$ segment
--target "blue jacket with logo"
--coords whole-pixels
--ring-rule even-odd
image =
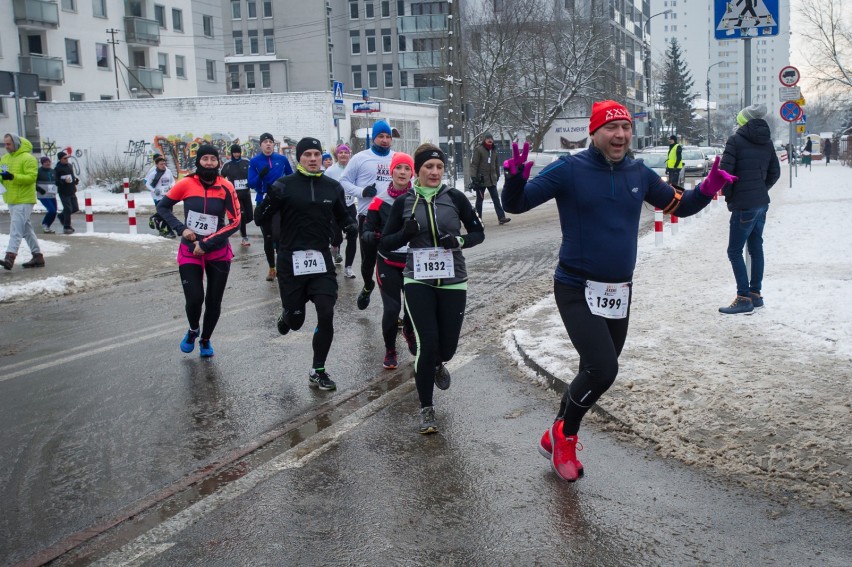
[[[248,187],[256,191],[256,202],[260,203],[267,192],[278,179],[284,176],[293,174],[293,170],[287,157],[278,153],[273,152],[269,157],[260,152],[249,161],[248,174]],[[259,174],[267,167],[269,172],[262,176]]]
[[[534,179],[525,182],[520,175],[507,175],[502,195],[504,209],[510,213],[523,213],[551,199],[556,199],[562,234],[558,265],[555,272],[555,280],[582,289],[586,280],[615,283],[631,281],[636,262],[639,221],[644,202],[680,217],[692,216],[712,201],[697,189],[686,191],[681,195],[644,164],[643,160],[626,157],[618,163],[610,163],[596,147],[574,155],[561,157],[541,171]]]

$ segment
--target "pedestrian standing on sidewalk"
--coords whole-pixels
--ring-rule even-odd
[[[832,149],[832,143],[830,139],[826,139],[824,142],[824,148],[825,162],[827,166],[830,162]]]
[[[378,192],[378,187],[384,187],[391,182],[390,163],[394,153],[391,149],[392,141],[392,131],[388,123],[383,120],[378,120],[371,126],[372,145],[367,149],[353,156],[340,179],[341,184],[348,195],[358,199],[357,207],[359,230],[363,227],[369,204]],[[376,262],[376,248],[362,242],[360,247],[361,253],[361,275],[364,281],[364,286],[357,298],[356,302],[358,309],[363,310],[368,307],[371,293],[376,285],[373,278]]]
[[[335,264],[339,264],[344,263],[344,277],[348,279],[353,279],[356,277],[352,268],[357,250],[358,234],[345,235],[346,243],[345,258],[340,255],[340,247],[332,246],[332,253]],[[339,144],[335,150],[334,155],[336,163],[326,170],[324,174],[329,177],[339,181],[351,157],[351,150],[347,144]],[[356,198],[344,191],[343,193],[345,205],[349,214],[353,218],[357,218]]]
[[[247,224],[253,221],[253,211],[251,199],[251,191],[248,184],[249,161],[242,157],[242,147],[238,144],[233,144],[230,148],[230,160],[223,165],[221,172],[221,176],[229,180],[234,188],[239,199],[241,212],[240,234],[242,238],[241,246],[246,247],[250,247],[250,242],[247,236]]]
[[[403,273],[406,263],[408,246],[404,245],[398,249],[391,251],[384,251],[379,247],[376,267],[377,279],[383,306],[381,326],[386,352],[383,362],[383,367],[389,369],[398,368],[398,355],[396,349],[396,340],[399,329],[399,318],[402,305]],[[374,198],[369,206],[366,219],[361,230],[361,240],[378,247],[393,205],[396,199],[406,194],[411,188],[411,181],[414,170],[414,163],[411,156],[402,152],[395,152],[391,164],[392,182]],[[404,310],[402,332],[412,354],[416,356],[416,341],[408,312]]]
[[[802,165],[810,170],[812,169],[812,157],[813,145],[812,140],[808,137],[805,144],[802,149],[802,157],[801,161]],[[738,124],[739,122],[739,115],[738,117]]]
[[[641,162],[627,156],[632,137],[632,116],[628,109],[614,100],[593,103],[589,128],[592,146],[583,152],[560,158],[549,165],[531,181],[527,181],[534,162],[527,161],[528,143],[521,152],[513,143],[513,156],[503,164],[507,171],[502,197],[505,209],[511,213],[523,213],[552,199],[556,200],[562,231],[559,259],[554,278],[554,292],[558,308],[570,339],[580,358],[579,372],[565,390],[556,420],[540,439],[540,452],[551,460],[552,468],[560,478],[571,482],[583,475],[583,466],[577,458],[579,428],[585,413],[612,386],[618,371],[618,360],[627,335],[640,217],[644,201],[668,214],[686,217],[699,212],[725,184],[737,179],[719,168],[717,158],[706,180],[694,190],[679,192]]]
[[[683,169],[684,165],[682,158],[682,146],[678,143],[676,135],[673,134],[669,136],[669,147],[666,164],[666,174],[669,180],[674,180],[676,183],[680,178],[681,170]]]
[[[271,133],[263,133],[260,137],[260,143],[261,153],[253,157],[249,162],[248,179],[248,187],[256,192],[255,200],[258,205],[263,199],[266,193],[275,181],[283,176],[292,174],[293,170],[287,157],[274,151],[275,140]],[[277,219],[270,218],[265,225],[258,224],[263,236],[264,251],[268,266],[266,281],[275,281],[276,275],[276,261],[275,256],[278,244],[278,228],[280,224]]]
[[[31,222],[31,215],[36,199],[36,183],[38,172],[38,162],[32,154],[32,145],[30,141],[8,132],[4,137],[6,153],[0,159],[0,177],[3,189],[2,196],[8,207],[10,215],[10,226],[9,239],[5,256],[0,263],[5,270],[12,270],[22,239],[26,241],[32,254],[32,259],[21,265],[25,268],[44,267],[45,261]]]
[[[463,250],[484,242],[484,229],[470,202],[463,193],[442,183],[447,158],[441,149],[431,144],[423,144],[414,151],[413,161],[416,178],[412,190],[395,199],[378,246],[384,254],[390,254],[407,246],[406,263],[403,273],[405,303],[416,337],[415,379],[420,403],[420,434],[430,434],[438,431],[433,402],[434,387],[444,390],[450,387],[451,377],[445,365],[456,353],[465,310],[468,275]]]
[[[70,164],[68,154],[61,150],[57,155],[58,162],[54,169],[54,173],[57,186],[57,190],[63,209],[59,216],[59,218],[63,225],[63,234],[73,234],[75,231],[71,224],[72,215],[80,210],[76,193],[79,180],[74,172],[72,165]]]
[[[736,133],[728,138],[721,160],[721,169],[736,176],[738,180],[723,190],[728,209],[731,213],[727,254],[733,270],[737,289],[735,299],[729,306],[718,308],[721,314],[749,314],[765,305],[761,294],[764,271],[763,233],[770,201],[769,191],[780,177],[780,165],[774,146],[769,125],[764,118],[767,112],[766,105],[756,104],[743,109],[737,116],[737,121],[740,126]],[[751,274],[748,273],[743,254],[745,246],[751,258]]]
[[[145,185],[152,197],[155,207],[155,213],[149,219],[149,227],[157,231],[163,236],[169,238],[175,238],[176,234],[163,220],[156,211],[156,207],[163,196],[167,194],[170,189],[174,184],[174,178],[166,163],[165,159],[161,156],[154,157],[154,167],[146,174],[145,181]]]
[[[490,133],[486,132],[483,136],[483,141],[474,151],[471,161],[471,178],[476,196],[475,209],[479,218],[483,219],[483,205],[485,189],[489,192],[500,225],[508,223],[511,219],[506,216],[496,187],[500,174],[500,169],[493,137]]]
[[[49,157],[43,156],[40,160],[40,165],[38,169],[36,187],[38,199],[46,209],[46,213],[42,220],[42,226],[44,234],[52,234],[56,232],[51,227],[57,216],[58,205],[56,200],[57,190],[55,180],[54,171],[51,166],[51,161]]]
[[[329,246],[337,226],[349,233],[358,231],[356,221],[348,215],[340,194],[340,183],[324,175],[321,168],[322,148],[320,141],[306,136],[296,144],[297,172],[276,180],[255,211],[255,222],[260,225],[269,222],[280,212],[280,235],[277,276],[283,310],[276,323],[280,334],[285,335],[291,330],[299,330],[304,322],[307,301],[314,302],[318,321],[312,337],[313,360],[309,375],[309,386],[327,391],[336,390],[336,384],[326,370],[326,359],[332,345],[334,334],[333,318],[338,286]]]
[[[221,313],[221,305],[229,274],[233,254],[229,240],[230,235],[238,230],[240,222],[239,202],[232,185],[219,174],[220,160],[216,148],[205,143],[196,150],[196,171],[176,183],[157,205],[157,211],[169,226],[181,236],[177,257],[178,268],[185,297],[185,307],[189,328],[180,344],[181,352],[191,353],[199,336],[199,353],[202,358],[214,357],[214,350],[210,340]],[[184,217],[180,220],[173,214],[173,206],[183,201]],[[206,273],[207,281],[206,294],[203,281]],[[201,324],[203,310],[203,327]]]

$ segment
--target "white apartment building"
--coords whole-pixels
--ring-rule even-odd
[[[652,62],[655,67],[663,65],[667,48],[672,38],[676,38],[684,53],[684,57],[695,83],[695,90],[702,99],[706,99],[706,81],[710,81],[710,101],[717,103],[718,111],[737,113],[745,104],[744,63],[744,43],[743,39],[715,40],[714,2],[704,0],[651,0]],[[778,75],[782,67],[790,63],[790,0],[779,0],[779,32],[778,36],[756,37],[751,40],[751,103],[765,103],[769,111],[767,119],[774,132],[784,124],[777,113],[781,103],[778,99]]]

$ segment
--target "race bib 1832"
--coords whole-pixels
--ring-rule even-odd
[[[419,248],[410,250],[413,254],[413,273],[414,279],[421,280],[453,278],[455,276],[453,255],[452,251],[442,248]]]
[[[591,281],[586,281],[586,298],[591,312],[596,315],[612,319],[620,319],[626,317],[629,304],[630,290],[630,282],[622,283],[607,283]]]
[[[322,273],[327,271],[325,260],[322,252],[314,250],[305,250],[303,251],[293,251],[292,256],[293,268],[294,276]]]

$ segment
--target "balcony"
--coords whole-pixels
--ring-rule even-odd
[[[64,80],[64,63],[62,58],[33,54],[19,57],[20,71],[24,73],[33,73],[38,75],[40,83],[59,85],[63,84]]]
[[[161,70],[141,67],[130,67],[129,80],[129,85],[130,89],[137,89],[137,96],[147,96],[146,89],[153,94],[163,94],[163,74]]]
[[[424,51],[420,52],[404,52],[400,53],[399,68],[403,70],[430,69],[439,68],[443,65],[443,53],[440,51]]]
[[[447,19],[446,15],[440,14],[433,14],[431,15],[405,16],[401,16],[397,18],[397,25],[398,33],[403,34],[426,32],[443,32],[447,30]]]
[[[32,29],[57,29],[59,25],[59,15],[58,6],[55,1],[39,0],[13,0],[13,11],[15,24],[23,28]]]
[[[400,98],[405,101],[414,102],[420,102],[435,103],[443,101],[447,98],[445,87],[418,87],[408,88],[404,87],[400,89]]]
[[[128,44],[158,46],[160,43],[160,29],[159,24],[156,20],[152,20],[136,17],[125,17],[124,22],[126,33],[125,39]]]

